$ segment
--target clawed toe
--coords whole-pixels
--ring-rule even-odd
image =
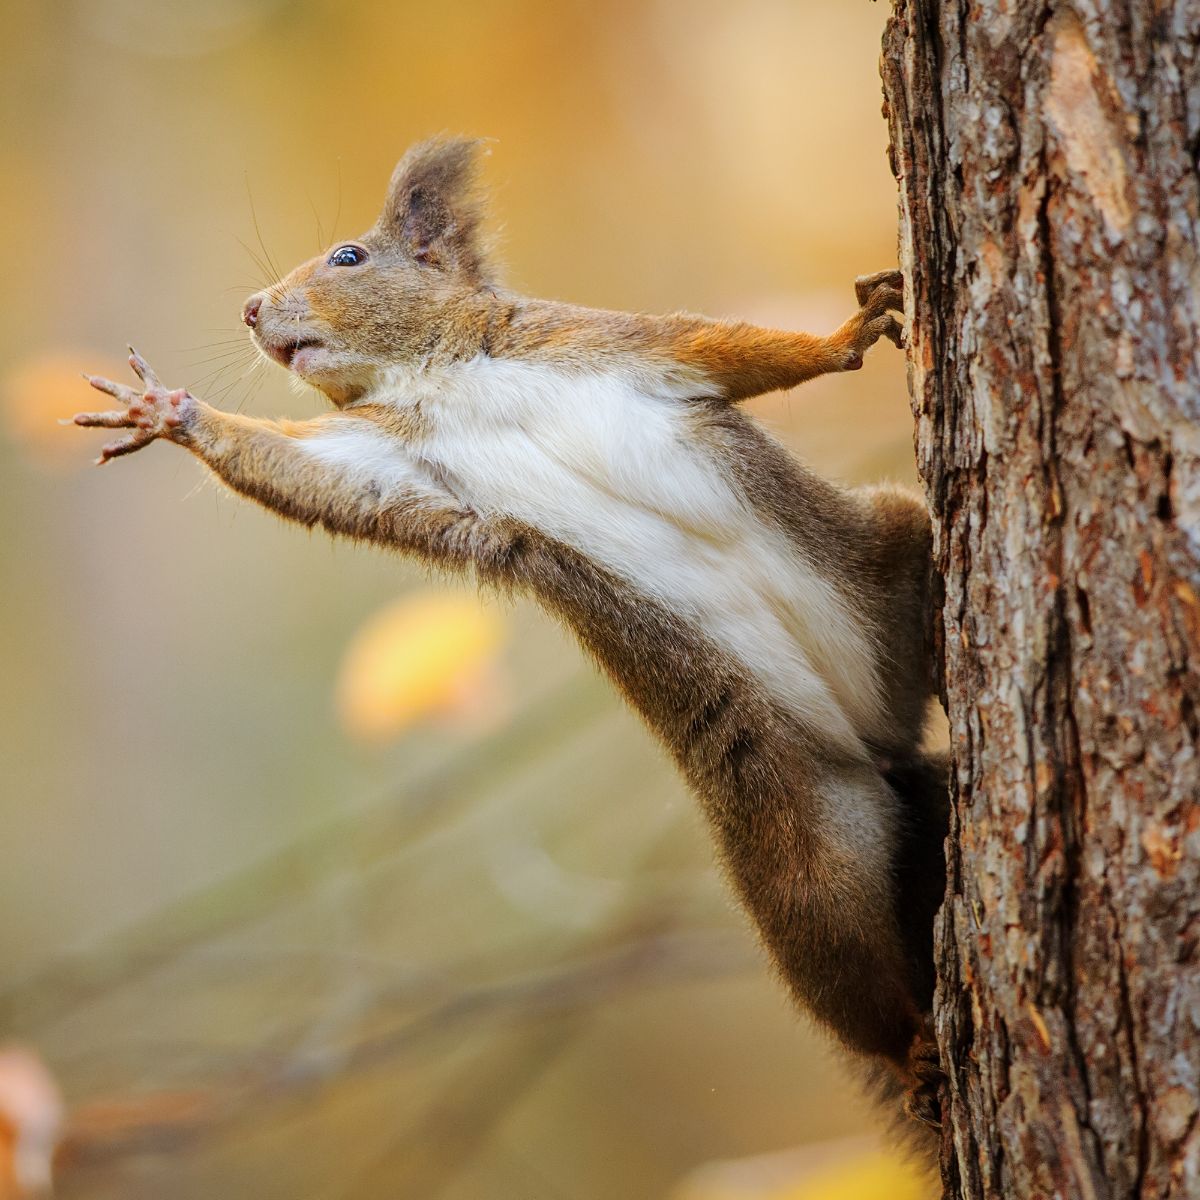
[[[141,394],[138,390],[127,385],[114,382],[103,377],[84,374],[83,378],[95,389],[127,405],[135,401]]]
[[[907,1115],[913,1120],[934,1128],[940,1128],[942,1120],[942,1090],[947,1078],[941,1064],[938,1046],[932,1038],[922,1037],[915,1041],[909,1054],[907,1067],[910,1080],[910,1086],[904,1097],[904,1108]]]
[[[103,446],[94,464],[102,466],[112,459],[137,451],[155,440],[155,435],[148,431],[139,430],[128,437]]]
[[[131,423],[128,409],[121,411],[93,412],[78,413],[69,422],[79,426],[90,427],[115,428],[128,427]]]
[[[872,336],[873,341],[881,337],[886,338],[899,348],[904,348],[904,337],[902,324],[892,315],[888,312],[887,314],[874,318],[867,327]]]
[[[872,317],[878,316],[890,310],[903,311],[904,300],[902,290],[886,286],[881,286],[871,293],[863,308],[865,313]]]
[[[860,276],[855,279],[855,294],[860,307],[865,307],[873,294],[880,288],[886,288],[900,293],[902,298],[904,282],[902,271],[897,270],[888,270],[868,275]]]
[[[145,384],[148,390],[161,388],[161,384],[153,370],[142,356],[130,344],[129,348],[129,364],[134,371]]]
[[[942,1112],[938,1085],[923,1083],[911,1088],[906,1092],[903,1103],[904,1112],[912,1120],[933,1129],[940,1129],[942,1125]]]

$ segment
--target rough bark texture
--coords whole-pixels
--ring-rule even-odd
[[[1197,760],[1200,642],[1200,204],[1196,155],[1200,137],[1200,4],[1186,0],[1080,0],[1058,3],[979,0],[896,0],[884,45],[883,74],[901,204],[901,262],[909,279],[910,379],[918,427],[918,458],[934,517],[944,599],[938,629],[956,765],[947,898],[938,927],[937,1033],[948,1077],[943,1168],[948,1195],[968,1197],[1195,1197],[1200,1195],[1200,767]]]

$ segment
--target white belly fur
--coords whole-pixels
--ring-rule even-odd
[[[757,677],[782,704],[851,752],[862,753],[859,732],[875,727],[881,713],[874,648],[830,582],[820,576],[782,532],[761,520],[703,449],[688,440],[680,396],[646,394],[643,381],[616,374],[582,374],[481,356],[468,363],[428,371],[394,373],[368,399],[401,407],[419,404],[430,433],[411,450],[446,478],[460,500],[481,513],[509,515],[570,546],[695,625]]]

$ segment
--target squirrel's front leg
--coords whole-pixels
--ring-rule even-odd
[[[900,347],[903,343],[903,328],[893,312],[903,308],[903,278],[900,272],[894,270],[858,277],[854,283],[860,310],[828,336],[761,329],[743,322],[726,322],[682,315],[651,319],[647,332],[656,351],[664,348],[676,362],[697,370],[721,398],[735,402],[769,391],[791,387],[824,374],[861,369],[865,352],[883,337]]]
[[[182,389],[166,389],[140,354],[131,351],[130,365],[143,383],[142,389],[87,375],[89,384],[125,405],[124,409],[77,414],[73,422],[81,426],[130,429],[130,435],[104,445],[97,462],[102,464],[162,439],[180,444],[206,463],[229,487],[290,520],[417,554],[431,563],[444,566],[477,565],[492,574],[502,573],[516,535],[503,521],[483,519],[457,501],[416,462],[403,443],[366,412],[331,413],[303,422],[261,420],[217,410]]]

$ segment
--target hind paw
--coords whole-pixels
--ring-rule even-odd
[[[943,1108],[942,1095],[946,1077],[941,1065],[937,1042],[926,1035],[919,1035],[908,1053],[907,1072],[910,1084],[904,1099],[904,1111],[913,1120],[936,1129],[941,1129]]]

